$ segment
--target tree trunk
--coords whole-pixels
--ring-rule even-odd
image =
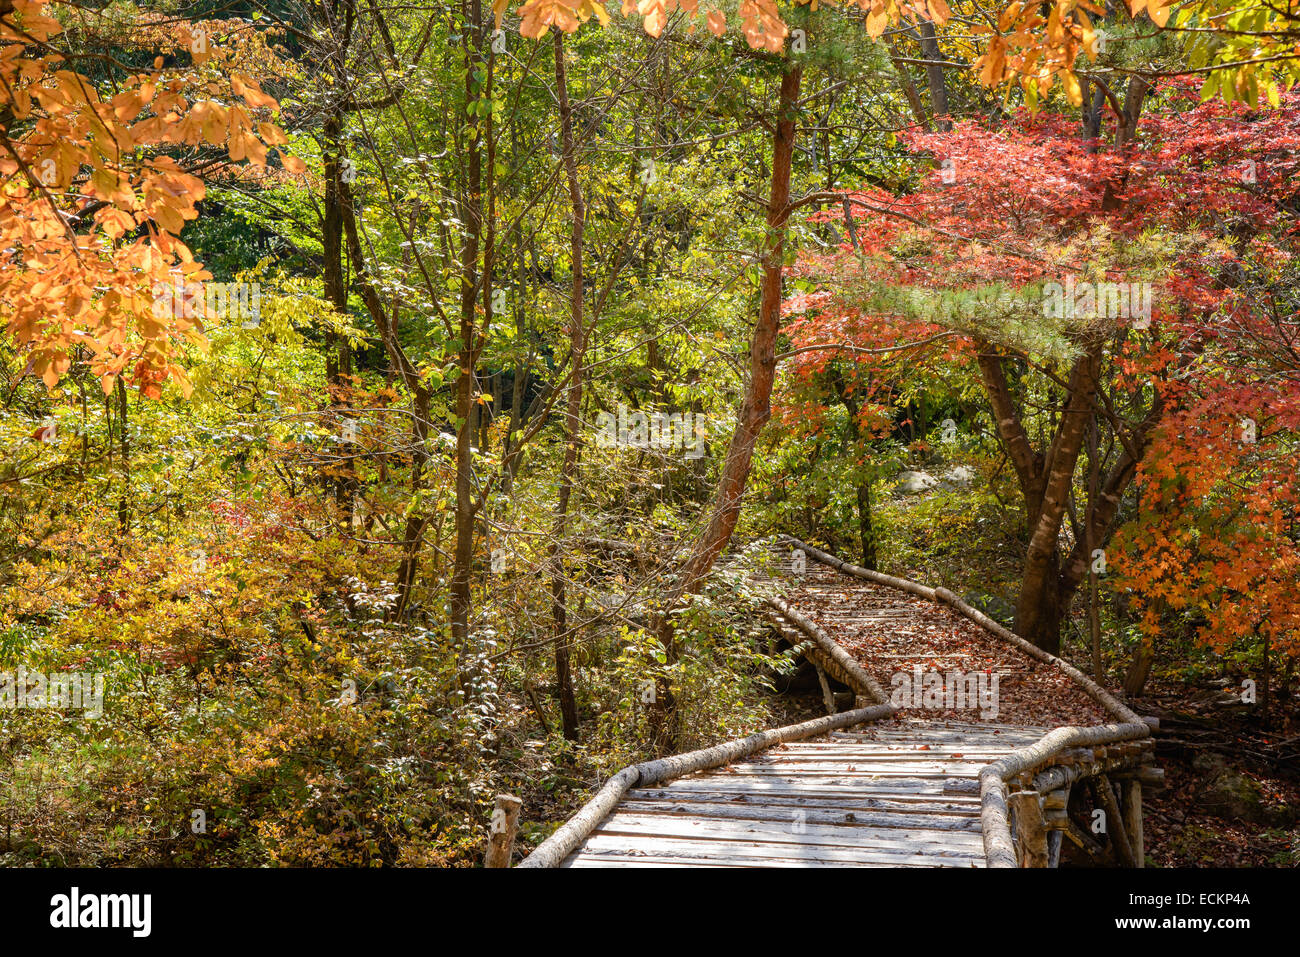
[[[877,567],[877,553],[872,511],[870,478],[860,479],[856,486],[856,500],[863,567],[873,570]],[[832,383],[847,413],[846,436],[846,448],[857,449],[861,447],[863,439],[859,422],[860,404],[854,400],[842,375],[835,369],[832,378]]]
[[[567,530],[567,513],[577,471],[581,424],[580,420],[586,340],[583,295],[583,267],[585,206],[577,171],[562,33],[556,30],[553,42],[563,155],[562,160],[567,180],[572,217],[571,236],[570,340],[572,376],[569,383],[564,422],[564,455],[553,525],[550,555],[552,568],[552,607],[555,666],[564,737],[572,741],[578,740],[578,719],[572,681],[569,650],[570,632],[567,620],[567,601],[564,562],[564,540]]]
[[[898,78],[901,89],[915,120],[927,132],[931,131],[931,124],[914,82],[905,63],[901,61],[894,38],[888,39],[890,59]]]
[[[931,100],[932,112],[940,132],[951,132],[952,124],[948,118],[949,108],[944,69],[938,61],[943,60],[933,23],[924,19],[919,25],[920,45],[924,58],[928,61],[925,67]]]
[[[776,367],[776,344],[780,326],[783,269],[798,95],[802,76],[802,65],[788,60],[780,88],[778,114],[773,139],[773,159],[767,216],[768,238],[763,263],[759,314],[751,345],[749,380],[719,481],[707,530],[697,543],[685,567],[680,592],[694,592],[728,542],[738,520],[756,441],[771,412],[770,402]]]
[[[1134,652],[1133,658],[1124,682],[1124,690],[1126,695],[1130,697],[1141,696],[1154,663],[1154,649],[1150,640],[1144,637]]]
[[[1093,679],[1100,684],[1104,684],[1100,622],[1098,602],[1098,580],[1093,553],[1096,547],[1095,518],[1099,486],[1099,455],[1097,422],[1095,414],[1090,418],[1088,434],[1089,496],[1085,517],[1085,548],[1088,565],[1088,617]]]
[[[870,570],[877,570],[877,556],[876,539],[873,522],[870,483],[865,481],[857,485],[856,494],[863,567]]]
[[[472,446],[476,432],[475,398],[476,368],[481,335],[475,312],[480,279],[478,265],[482,218],[482,169],[481,136],[475,136],[468,146],[466,187],[460,197],[465,232],[460,251],[461,277],[460,342],[455,406],[458,426],[455,465],[456,502],[454,520],[455,540],[450,592],[451,627],[453,638],[463,649],[468,644],[472,606],[471,587],[477,505],[474,491]],[[473,103],[479,97],[474,73],[486,70],[481,0],[472,0],[468,5],[466,43],[467,63],[465,82],[467,101]]]
[[[131,475],[128,408],[128,396],[124,380],[120,374],[114,384],[118,407],[119,440],[122,477],[122,487],[118,504],[118,517],[120,534],[127,535],[130,529],[131,496]]]
[[[1065,515],[1075,469],[1090,419],[1101,361],[1101,347],[1093,346],[1075,362],[1068,385],[1068,397],[1058,428],[1043,463],[1044,480],[1041,502],[1036,514],[1031,510],[1028,515],[1031,530],[1015,618],[1015,632],[1050,653],[1058,654],[1060,646],[1060,626],[1068,601],[1068,594],[1063,596],[1060,577],[1061,558],[1058,544],[1061,524]]]
[[[759,313],[751,344],[749,379],[717,487],[707,527],[694,546],[663,612],[654,626],[671,662],[677,658],[670,616],[684,594],[697,592],[731,537],[738,520],[756,441],[771,412],[770,403],[776,368],[776,346],[780,325],[784,257],[792,164],[795,146],[797,105],[803,67],[795,61],[786,61],[779,92],[777,121],[774,126],[771,180],[767,210],[767,243],[762,265]],[[671,689],[661,681],[651,714],[651,735],[659,749],[671,741],[674,705]]]

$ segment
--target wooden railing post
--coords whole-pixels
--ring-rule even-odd
[[[1008,796],[1008,805],[1014,818],[1016,838],[1019,848],[1022,867],[1044,868],[1049,865],[1047,830],[1038,792],[1033,790],[1022,790]]]
[[[1142,802],[1142,785],[1140,779],[1132,778],[1121,783],[1124,790],[1124,807],[1126,830],[1132,846],[1135,867],[1140,868],[1144,867],[1145,859]]]
[[[522,802],[519,798],[504,793],[496,796],[495,806],[490,823],[488,846],[484,862],[485,868],[509,868],[513,849]]]

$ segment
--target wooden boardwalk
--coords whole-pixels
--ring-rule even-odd
[[[790,742],[729,765],[681,777],[661,787],[630,790],[619,805],[560,866],[564,867],[692,866],[789,867],[827,866],[926,867],[983,867],[985,858],[979,816],[978,773],[990,761],[1043,736],[1041,729],[912,722],[881,726],[863,725],[857,732],[833,732],[827,740]]]
[[[1064,839],[1100,865],[1142,866],[1141,786],[1158,778],[1150,763],[1149,725],[1076,668],[1030,645],[950,592],[855,567],[800,541],[794,544],[800,575],[778,582],[785,599],[765,599],[771,624],[816,668],[829,715],[696,751],[632,765],[608,780],[586,805],[521,863],[521,867],[971,867],[1058,866]],[[884,687],[905,672],[941,669],[956,675],[999,675],[1002,701],[992,710],[974,702],[938,705],[892,696]],[[1078,822],[1090,819],[1089,794],[1110,821],[1103,843],[1086,833]],[[851,689],[855,710],[838,712],[830,678]]]

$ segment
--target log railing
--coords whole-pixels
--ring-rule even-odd
[[[1030,643],[942,587],[931,587],[856,566],[791,536],[781,536],[787,545],[844,573],[946,605],[1034,659],[1058,667],[1117,722],[1099,726],[1055,728],[1032,745],[1013,751],[982,769],[980,774],[981,822],[987,863],[990,867],[1055,866],[1063,834],[1091,854],[1088,835],[1071,822],[1065,810],[1070,786],[1085,778],[1096,782],[1095,790],[1105,813],[1105,826],[1122,864],[1143,867],[1141,783],[1158,784],[1162,773],[1150,767],[1152,718],[1144,720],[1076,667]],[[811,622],[782,604],[768,602],[812,638]],[[1118,805],[1109,776],[1114,771],[1124,786],[1123,809]],[[1008,809],[1014,807],[1014,822]]]

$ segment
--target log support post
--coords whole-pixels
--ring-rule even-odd
[[[1070,820],[1063,834],[1084,853],[1088,856],[1094,867],[1103,867],[1107,865],[1107,858],[1104,847],[1074,821]]]
[[[1047,830],[1038,792],[1031,790],[1022,790],[1009,795],[1007,804],[1014,818],[1016,842],[1022,867],[1042,868],[1049,866]]]
[[[837,713],[834,697],[824,670],[818,665],[814,663],[814,666],[821,688],[828,715],[833,715]]]
[[[1094,781],[1094,790],[1105,813],[1106,831],[1110,844],[1116,854],[1121,865],[1127,867],[1137,867],[1133,851],[1133,847],[1129,840],[1123,816],[1117,800],[1113,784],[1107,775],[1101,774]]]
[[[518,820],[522,804],[520,799],[511,795],[499,794],[496,798],[494,809],[489,827],[489,841],[484,863],[485,868],[509,868],[518,825]]]
[[[1126,830],[1131,844],[1134,860],[1134,866],[1140,868],[1144,867],[1145,859],[1142,801],[1142,785],[1140,780],[1134,778],[1123,782],[1125,823]]]
[[[1053,828],[1048,831],[1047,838],[1047,866],[1050,868],[1058,868],[1059,864],[1063,838],[1061,829],[1057,828]]]

